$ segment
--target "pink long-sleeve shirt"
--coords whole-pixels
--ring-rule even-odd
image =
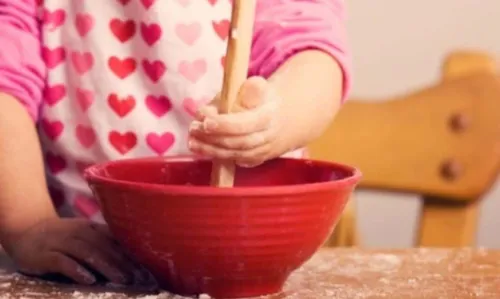
[[[98,221],[102,221],[98,206],[93,199],[82,177],[82,169],[89,164],[112,159],[152,155],[186,154],[187,127],[197,106],[210,100],[221,87],[231,5],[231,0],[0,0],[0,91],[12,95],[21,102],[38,126],[47,169],[47,176],[54,203],[62,214],[83,216]],[[344,73],[344,97],[349,90],[350,77],[344,27],[344,0],[258,0],[250,68],[250,75],[269,76],[287,59],[296,52],[308,49],[319,49],[331,54],[339,63]]]

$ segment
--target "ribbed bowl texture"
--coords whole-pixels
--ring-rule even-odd
[[[218,188],[209,186],[212,163],[208,160],[183,157],[144,158],[114,161],[92,166],[86,170],[85,176],[94,194],[101,204],[103,215],[112,232],[121,244],[154,275],[161,287],[176,294],[189,296],[207,294],[215,298],[243,298],[278,293],[291,273],[309,259],[324,243],[334,228],[350,195],[361,177],[360,172],[354,168],[329,162],[281,158],[273,160],[255,168],[237,168],[234,188]]]

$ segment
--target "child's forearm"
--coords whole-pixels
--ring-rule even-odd
[[[51,203],[46,186],[41,151],[35,125],[22,105],[12,97],[0,93],[0,224],[0,240],[4,246],[8,248],[8,242],[12,236],[34,225],[45,218],[56,217],[56,213]]]
[[[284,102],[281,110],[282,116],[287,123],[279,146],[283,152],[305,146],[311,141],[320,136],[330,123],[340,108],[343,83],[343,75],[340,67],[334,58],[324,52],[311,50],[300,53],[292,57],[271,76],[269,80],[280,94]]]

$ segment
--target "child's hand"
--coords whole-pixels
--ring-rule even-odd
[[[219,159],[228,159],[233,160],[240,166],[250,167],[258,165],[281,154],[280,135],[284,126],[280,111],[281,98],[266,80],[260,77],[248,78],[241,88],[234,112],[229,114],[218,114],[216,107],[218,97],[209,105],[200,109],[196,120],[191,124],[189,134],[189,149],[196,154]]]
[[[32,275],[60,274],[82,284],[93,284],[98,280],[92,271],[101,275],[111,282],[119,284],[127,284],[138,282],[145,274],[137,274],[141,273],[122,251],[110,235],[106,226],[92,223],[86,220],[72,219],[52,219],[39,224],[17,237],[7,246],[10,254],[18,266],[21,272]]]

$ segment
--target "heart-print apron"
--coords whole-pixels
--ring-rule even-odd
[[[39,127],[47,168],[48,183],[55,204],[62,216],[83,216],[99,222],[103,221],[98,205],[92,196],[82,176],[82,170],[90,164],[109,160],[143,156],[189,154],[186,143],[188,126],[198,105],[209,101],[221,88],[225,53],[231,8],[229,0],[44,0],[40,7],[40,17],[42,21],[42,54],[49,71]]]

